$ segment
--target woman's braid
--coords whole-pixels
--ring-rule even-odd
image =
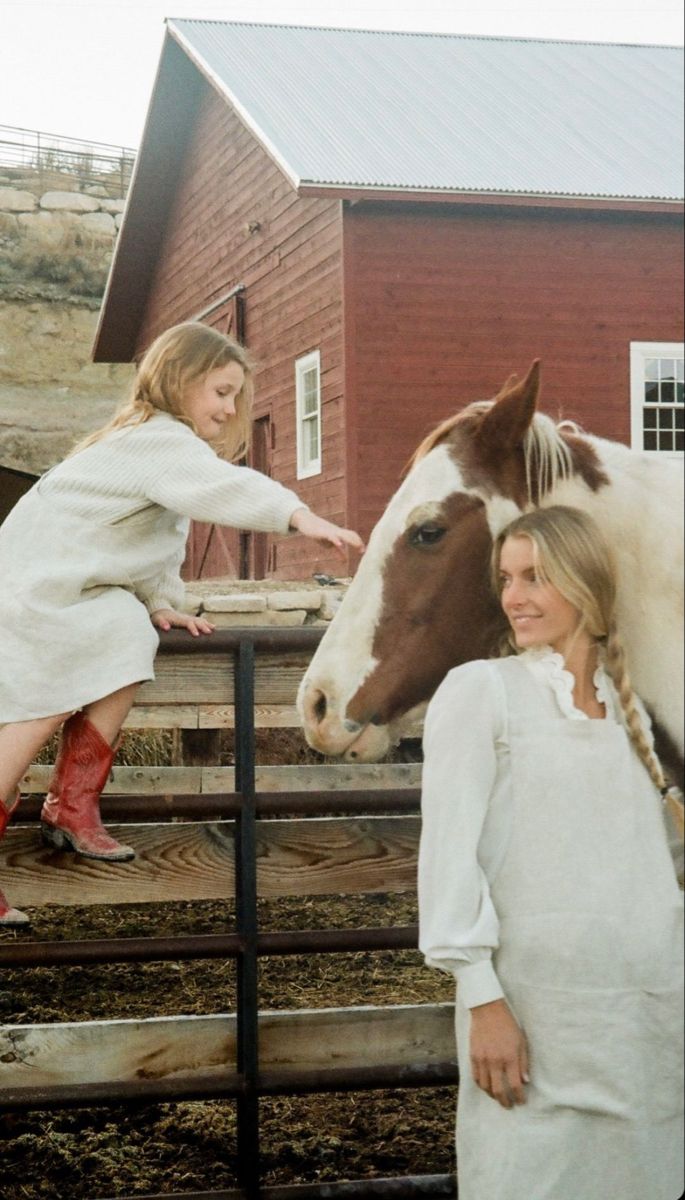
[[[624,715],[629,736],[639,757],[645,766],[656,787],[661,791],[666,787],[662,768],[656,755],[650,744],[635,702],[635,697],[625,662],[625,653],[616,628],[615,620],[612,619],[607,636],[605,666],[615,686]]]

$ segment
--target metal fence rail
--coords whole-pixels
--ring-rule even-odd
[[[36,175],[46,188],[54,181],[64,176],[72,176],[77,186],[99,183],[118,196],[125,195],[130,179],[136,153],[132,148],[78,139],[20,127],[0,125],[0,171],[3,167]]]
[[[234,1099],[237,1107],[238,1190],[167,1195],[165,1200],[304,1200],[373,1197],[457,1197],[456,1182],[451,1176],[412,1177],[262,1188],[259,1099],[265,1096],[444,1086],[458,1082],[455,1062],[279,1071],[260,1070],[258,963],[260,956],[415,948],[418,933],[415,927],[260,932],[258,925],[256,858],[258,817],[276,812],[337,813],[377,807],[386,812],[416,810],[418,797],[415,789],[403,796],[390,792],[363,794],[290,793],[273,796],[255,794],[254,650],[313,650],[322,635],[318,628],[272,630],[219,630],[202,644],[202,654],[234,654],[236,793],[221,797],[141,797],[142,817],[149,819],[151,811],[202,819],[209,813],[235,818],[236,925],[234,933],[183,937],[106,939],[70,942],[16,942],[0,946],[0,967],[212,958],[233,958],[237,964],[237,1069],[177,1078],[10,1088],[0,1092],[0,1112],[224,1098]],[[186,655],[198,652],[198,643],[179,630],[161,636],[161,654]],[[121,813],[134,809],[130,797],[121,797]],[[23,816],[33,815],[35,805],[23,804]]]

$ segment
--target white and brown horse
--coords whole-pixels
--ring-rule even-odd
[[[683,516],[681,463],[636,453],[621,445],[590,436],[536,412],[540,368],[536,361],[523,382],[509,382],[494,401],[473,403],[436,429],[416,451],[411,469],[375,528],[348,594],[321,642],[301,686],[297,703],[308,742],[322,753],[359,761],[377,761],[421,715],[428,700],[450,667],[490,653],[502,619],[489,585],[489,557],[493,538],[519,512],[536,505],[569,504],[588,511],[602,527],[615,552],[619,576],[618,615],[634,684],[655,718],[662,756],[671,768],[683,752]]]

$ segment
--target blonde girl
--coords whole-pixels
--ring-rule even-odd
[[[457,1156],[460,1199],[604,1200],[609,1195],[628,1200],[674,1200],[682,1194],[682,899],[671,858],[662,795],[664,778],[653,748],[648,717],[630,685],[615,612],[615,581],[610,552],[593,520],[577,510],[555,505],[514,520],[494,541],[492,573],[515,654],[451,670],[429,706],[424,733],[423,823],[419,867],[420,943],[429,965],[448,971],[457,980],[457,1039],[461,1078],[457,1122]]]
[[[243,347],[202,323],[185,323],[157,337],[141,361],[129,399],[109,424],[83,441],[65,461],[47,473],[15,507],[0,530],[0,838],[18,801],[17,785],[40,747],[63,725],[61,745],[41,818],[43,836],[49,845],[99,859],[126,861],[134,852],[111,838],[101,824],[99,798],[111,767],[120,730],[141,681],[152,678],[159,629],[184,628],[194,637],[212,633],[210,622],[181,612],[184,591],[180,573],[190,519],[280,533],[297,532],[335,547],[339,553],[364,549],[358,535],[314,515],[294,493],[256,471],[233,465],[248,446],[252,389],[251,366]],[[0,893],[0,927],[27,924],[27,918]]]

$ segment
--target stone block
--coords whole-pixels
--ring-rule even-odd
[[[222,612],[227,613],[264,612],[267,607],[266,596],[253,593],[238,594],[231,593],[227,594],[218,594],[205,597],[203,601],[203,609],[210,613]]]
[[[99,199],[85,194],[63,191],[51,191],[42,195],[40,199],[40,207],[47,210],[58,210],[82,213],[93,213],[98,211],[100,207]]]
[[[107,189],[101,184],[96,184],[94,185],[89,185],[84,189],[86,194],[101,198],[107,197],[108,195]]]
[[[321,603],[321,592],[317,590],[304,590],[299,590],[268,592],[267,597],[268,608],[277,611],[283,611],[303,609],[311,612],[319,610]]]
[[[237,628],[290,627],[304,625],[307,613],[303,610],[298,610],[282,612],[271,610],[260,612],[206,612],[206,619],[219,628]]]
[[[0,210],[7,212],[31,212],[35,210],[37,206],[36,198],[32,193],[25,191],[9,187],[0,187]]]
[[[180,607],[181,612],[192,615],[198,615],[202,606],[202,597],[190,591],[186,591],[184,600]]]
[[[100,209],[104,212],[115,214],[119,214],[123,212],[125,205],[125,198],[113,198],[106,196],[101,199],[100,204]]]
[[[16,238],[19,232],[19,226],[18,215],[0,210],[0,236],[4,235],[10,238]]]
[[[114,216],[115,228],[118,230],[121,226],[123,219],[123,213],[116,213]]]
[[[78,227],[78,217],[71,213],[54,213],[44,210],[31,213],[21,213],[17,218],[22,232],[29,240],[37,242],[47,247],[58,247],[64,239],[66,232],[71,228]]]
[[[114,219],[111,214],[103,212],[93,212],[83,214],[80,218],[80,226],[91,234],[100,237],[112,238],[116,231]]]
[[[344,591],[326,588],[322,592],[322,603],[319,611],[319,615],[323,620],[328,621],[333,619],[341,605],[345,595]]]

